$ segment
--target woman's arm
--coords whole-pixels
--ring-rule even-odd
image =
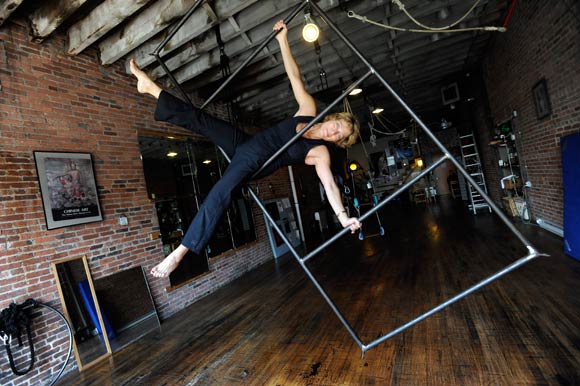
[[[313,148],[309,153],[306,163],[314,165],[318,176],[324,188],[330,204],[342,226],[345,228],[350,227],[352,233],[353,233],[362,226],[356,217],[349,217],[342,203],[341,193],[334,180],[330,166],[330,157],[327,149],[323,146],[317,148]]]
[[[291,84],[294,96],[299,106],[299,111],[294,115],[316,115],[316,105],[313,97],[306,91],[299,68],[292,54],[290,46],[287,37],[288,30],[283,20],[279,20],[272,29],[279,31],[276,37],[279,43],[284,65],[284,67]]]

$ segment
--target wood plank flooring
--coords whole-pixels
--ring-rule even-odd
[[[287,255],[262,266],[173,316],[162,324],[162,328],[115,354],[111,359],[81,372],[68,373],[57,385],[156,385],[407,385],[484,386],[549,385],[580,385],[580,262],[563,254],[561,239],[535,226],[519,223],[518,227],[538,249],[551,255],[536,259],[368,351],[363,358],[360,350],[292,256]],[[494,215],[486,213],[470,214],[459,202],[443,199],[430,205],[393,204],[380,213],[388,234],[359,241],[356,236],[346,235],[307,264],[364,343],[368,343],[407,322],[506,266],[528,252]],[[363,225],[367,234],[376,233],[376,225],[370,219]],[[311,233],[311,244],[320,242]]]

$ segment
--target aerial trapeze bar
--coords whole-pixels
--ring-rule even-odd
[[[442,152],[443,156],[416,176],[401,186],[397,190],[377,204],[357,220],[362,222],[419,180],[447,160],[451,161],[467,180],[487,202],[508,228],[522,243],[528,249],[528,254],[469,288],[401,326],[367,344],[363,343],[351,326],[308,268],[306,262],[339,238],[351,230],[346,227],[304,257],[300,256],[259,199],[254,191],[248,186],[249,193],[289,249],[312,282],[364,354],[368,350],[432,315],[539,256],[546,256],[534,248],[474,180],[459,162],[450,153],[432,132],[400,97],[370,63],[328,17],[316,3],[309,0],[304,0],[294,8],[284,21],[288,25],[295,16],[308,5],[315,11],[349,48],[365,65],[369,69],[367,73],[353,83],[334,101],[311,121],[298,133],[272,156],[253,176],[257,175],[266,167],[348,95],[351,90],[371,75],[375,75],[395,99],[411,116]],[[205,0],[198,0],[172,31],[152,54],[157,60],[172,82],[191,104],[190,99],[160,57],[159,53],[186,20]],[[199,109],[205,108],[225,87],[274,37],[278,31],[273,31],[254,51],[222,84],[205,102]],[[225,158],[231,161],[225,152],[220,148]]]

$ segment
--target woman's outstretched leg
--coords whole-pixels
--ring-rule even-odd
[[[223,149],[230,158],[233,156],[238,145],[246,141],[249,136],[226,121],[216,118],[196,108],[189,103],[184,101],[165,91],[158,85],[131,59],[130,64],[130,69],[133,74],[138,80],[137,87],[138,92],[151,95],[157,99],[157,104],[154,116],[155,120],[167,122],[187,129],[195,133],[200,134],[208,138],[215,144]]]
[[[151,270],[151,274],[156,277],[167,277],[179,264],[182,259],[189,250],[197,254],[203,253],[204,249],[212,236],[217,225],[225,210],[229,207],[232,197],[232,193],[240,187],[259,167],[259,163],[248,162],[251,156],[240,154],[243,150],[232,159],[232,163],[228,166],[221,179],[213,186],[190,225],[179,246],[158,265]]]
[[[248,138],[246,134],[224,121],[213,117],[197,109],[193,106],[166,92],[159,86],[143,71],[137,66],[132,58],[130,64],[130,70],[137,79],[137,89],[139,93],[149,94],[157,99],[157,105],[154,119],[175,124],[207,137],[217,145],[224,149],[229,156],[233,158],[236,148]],[[190,248],[182,244],[163,259],[161,263],[152,268],[150,272],[155,277],[167,277],[179,264]],[[218,206],[215,217],[209,216],[211,221],[207,221],[208,216],[199,216],[205,220],[204,225],[209,225],[208,229],[204,232],[200,230],[201,241],[197,241],[193,251],[198,254],[213,232],[217,219],[229,204],[227,197],[225,202]],[[226,188],[226,192],[237,186],[235,182]],[[196,229],[204,229],[203,226]],[[210,206],[215,208],[215,204]],[[198,233],[194,231],[188,233]],[[224,185],[223,181],[220,186]],[[198,239],[193,237],[190,239]]]
[[[138,80],[137,87],[138,92],[147,94],[151,95],[157,99],[159,99],[159,95],[161,94],[162,88],[155,83],[148,75],[137,66],[133,58],[130,61],[130,69],[132,73]]]

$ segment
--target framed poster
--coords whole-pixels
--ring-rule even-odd
[[[551,113],[551,105],[549,96],[548,91],[546,79],[542,79],[534,85],[532,89],[533,98],[537,115],[537,119],[541,119],[550,115]]]
[[[97,189],[91,154],[87,153],[59,152],[51,152],[35,151],[34,155],[46,221],[47,229],[51,229],[98,221],[102,221],[102,214],[98,198]]]

